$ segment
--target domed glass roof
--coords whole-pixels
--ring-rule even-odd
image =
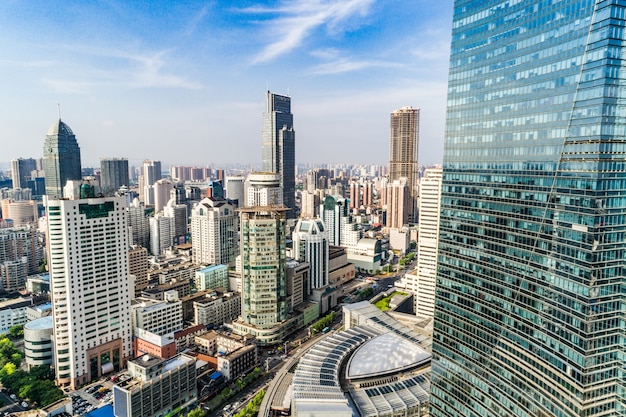
[[[68,125],[61,121],[61,119],[59,119],[53,123],[50,127],[48,131],[47,135],[74,135],[73,131],[72,130]]]

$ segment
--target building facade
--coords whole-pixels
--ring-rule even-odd
[[[125,200],[122,196],[101,198],[70,200],[47,199],[46,204],[46,214],[48,221],[47,235],[49,244],[48,261],[50,275],[54,325],[56,383],[74,388],[98,378],[104,373],[122,368],[132,352],[131,341],[130,294],[132,293],[128,262],[128,232],[126,224]]]
[[[323,288],[329,285],[329,237],[324,225],[320,219],[299,219],[292,234],[293,244],[293,256],[295,260],[306,262],[310,265],[310,270],[308,276],[309,280],[307,284],[308,295],[314,289]]]
[[[291,97],[280,95],[267,91],[266,96],[266,110],[263,116],[262,151],[262,169],[266,172],[273,172],[279,174],[284,204],[288,209],[287,218],[295,218],[295,132],[293,128],[293,116],[291,112]]]
[[[268,172],[253,172],[248,177],[246,183],[246,198],[245,207],[263,206],[279,206],[283,205],[283,194],[280,185],[280,178],[279,174]]]
[[[331,245],[338,246],[352,246],[357,244],[362,234],[349,212],[349,201],[342,197],[337,195],[329,195],[324,198],[323,202],[320,206],[320,216],[328,232]]]
[[[443,175],[438,269],[435,302],[431,411],[433,416],[619,416],[626,408],[622,381],[626,346],[623,342],[621,288],[624,284],[625,249],[626,177],[624,146],[625,90],[616,87],[625,81],[623,45],[624,5],[620,2],[573,0],[550,2],[532,0],[521,2],[499,1],[456,1],[454,9]]]
[[[419,129],[419,116],[420,110],[407,106],[392,112],[390,119],[390,150],[389,179],[391,183],[402,178],[406,178],[409,192],[404,211],[406,211],[408,220],[414,223],[416,214],[418,171],[418,151]]]
[[[112,195],[123,186],[129,186],[129,169],[128,160],[125,158],[100,158],[101,178],[101,185],[102,193],[106,196]]]
[[[43,150],[43,167],[45,174],[46,195],[56,198],[63,198],[63,188],[68,180],[81,180],[82,176],[81,169],[81,164],[80,149],[75,136],[70,127],[59,118],[49,129],[46,135]]]
[[[22,189],[26,188],[30,188],[28,182],[32,176],[32,172],[37,170],[37,161],[32,158],[22,159],[24,158],[19,158],[11,161],[12,185],[14,189],[20,188]]]
[[[239,226],[239,219],[234,206],[222,198],[207,197],[193,207],[191,216],[192,254],[194,262],[200,264],[228,264],[233,262],[238,253],[238,243],[237,234]]]

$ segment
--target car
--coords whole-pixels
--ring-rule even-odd
[[[21,404],[22,407],[24,408],[28,408],[29,404],[27,402],[23,401]]]
[[[13,400],[16,400],[17,397],[16,394],[10,394],[10,398]]]

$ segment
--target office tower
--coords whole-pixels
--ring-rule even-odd
[[[188,232],[188,213],[186,204],[175,204],[175,198],[171,198],[167,204],[163,209],[164,216],[173,219],[174,223],[174,244],[181,244],[185,243]]]
[[[319,216],[319,208],[321,200],[321,195],[323,195],[323,190],[316,190],[312,193],[304,189],[301,194],[301,211],[300,216],[303,218],[311,218]]]
[[[405,177],[401,177],[400,179],[394,180],[388,184],[386,191],[387,195],[387,204],[386,227],[400,229],[402,226],[407,224],[409,220],[409,211],[411,196],[410,197],[409,180]]]
[[[417,195],[418,167],[419,110],[408,106],[391,112],[390,122],[390,147],[389,180],[392,182],[401,178],[406,178],[410,195],[406,202],[407,208],[403,210],[408,214],[408,221],[414,222],[417,215],[416,211]]]
[[[293,128],[293,116],[291,112],[291,97],[275,94],[268,91],[266,95],[266,110],[263,116],[262,151],[262,169],[266,172],[273,172],[279,174],[280,184],[283,195],[283,202],[288,209],[287,218],[295,218],[295,132]]]
[[[173,246],[175,230],[175,223],[173,218],[167,217],[161,212],[149,218],[150,240],[150,250],[153,256],[157,256],[161,255],[167,249]]]
[[[129,274],[128,257],[128,235],[124,197],[112,197],[70,200],[48,199],[46,205],[49,266],[51,286],[54,328],[56,378],[59,385],[69,385],[72,389],[99,378],[103,373],[120,370],[132,353],[131,342],[130,295],[132,291]]]
[[[11,161],[12,175],[12,188],[29,188],[28,182],[32,176],[32,172],[37,170],[36,163],[34,159],[30,158],[26,159],[19,158]]]
[[[237,207],[243,207],[245,202],[245,178],[241,176],[227,176],[225,182],[226,180],[226,198],[232,201],[236,202]]]
[[[206,193],[207,197],[221,198],[225,198],[224,188],[221,180],[217,181],[212,180],[207,182],[207,191]]]
[[[100,158],[101,174],[101,185],[102,193],[106,196],[112,195],[123,186],[129,186],[129,171],[128,160],[124,158]]]
[[[249,175],[247,179],[246,201],[245,206],[247,207],[262,206],[283,206],[283,194],[280,185],[280,178],[278,174],[272,173],[260,173],[256,172]]]
[[[434,313],[434,304],[437,264],[439,224],[441,203],[442,168],[428,168],[420,180],[419,187],[420,191],[417,251],[417,265],[415,274],[407,274],[405,278],[407,282],[407,288],[414,293],[415,315],[432,317]]]
[[[519,2],[501,1],[479,2],[457,1],[454,10],[442,192],[439,252],[433,341],[432,414],[436,416],[619,416],[626,410],[623,383],[624,361],[622,289],[624,285],[625,180],[624,129],[624,83],[623,27],[625,23],[623,3],[567,0],[549,3],[540,0]]]
[[[43,168],[45,173],[46,195],[56,198],[63,198],[63,188],[66,184],[67,180],[81,180],[82,176],[81,171],[81,165],[80,150],[74,134],[70,127],[59,118],[49,129],[46,135],[43,150]]]
[[[145,206],[136,197],[128,208],[128,221],[130,244],[133,245],[139,245],[146,248],[149,248],[150,242],[150,229],[149,220],[146,214]]]
[[[306,184],[306,190],[310,193],[314,193],[316,189],[318,189],[319,174],[319,170],[314,170],[307,171]],[[322,187],[320,188],[324,188],[326,187]]]
[[[255,207],[239,209],[241,225],[241,250],[243,290],[242,311],[243,328],[253,328],[260,344],[280,343],[282,339],[279,326],[287,318],[286,287],[286,252],[285,213],[288,209],[281,207]],[[243,331],[235,326],[235,331],[252,333],[248,330]]]
[[[329,283],[329,237],[324,225],[320,219],[299,219],[292,235],[293,243],[293,258],[302,262],[307,262],[310,266],[310,270],[308,275],[309,281],[307,284],[307,294],[311,294],[313,289],[325,288]]]
[[[192,251],[193,261],[198,264],[228,264],[234,261],[239,252],[238,239],[239,219],[234,206],[224,199],[206,197],[193,207],[191,217]]]
[[[349,208],[346,199],[340,196],[335,196],[329,195],[324,198],[323,202],[320,206],[320,216],[329,235],[330,243],[335,246],[355,246],[362,236],[362,232],[358,230],[358,226],[354,221],[352,217],[349,213]]]

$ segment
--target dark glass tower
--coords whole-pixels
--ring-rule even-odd
[[[626,112],[624,31],[626,11],[623,1],[564,0],[560,1],[527,1],[459,0],[455,2],[451,51],[438,268],[435,308],[431,409],[433,416],[626,416],[625,393],[626,352],[624,295],[626,288]]]
[[[102,193],[106,196],[111,196],[123,186],[129,186],[129,169],[128,160],[124,158],[101,158],[100,162],[101,168],[101,185]]]
[[[82,180],[81,169],[80,149],[74,134],[70,127],[59,119],[49,128],[46,136],[43,149],[43,166],[45,175],[46,195],[53,197],[59,198],[63,197],[63,188],[68,180]]]
[[[293,116],[291,112],[291,97],[275,94],[268,91],[266,95],[266,110],[263,116],[262,151],[262,166],[264,172],[274,172],[280,174],[280,185],[283,191],[283,203],[288,209],[287,218],[295,218],[295,132],[293,128]]]

